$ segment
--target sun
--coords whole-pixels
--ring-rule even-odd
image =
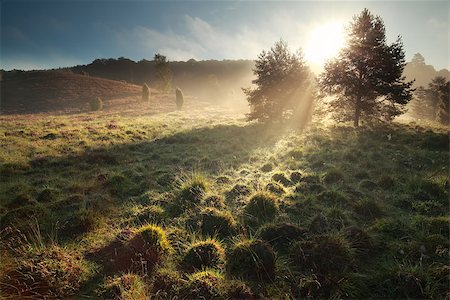
[[[344,44],[344,31],[343,24],[338,22],[327,22],[315,27],[310,31],[305,48],[305,59],[312,64],[319,66],[323,66],[326,60],[337,55],[339,51]]]

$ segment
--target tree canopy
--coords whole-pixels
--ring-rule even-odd
[[[291,53],[286,42],[280,40],[268,51],[262,51],[255,63],[253,71],[257,78],[251,82],[256,85],[256,88],[244,88],[243,90],[246,95],[251,111],[248,115],[248,120],[281,120],[285,112],[290,111],[295,111],[299,101],[299,93],[307,88],[309,81],[309,77],[310,73],[309,69],[305,64],[301,53]]]
[[[411,112],[414,117],[440,122],[447,125],[449,122],[450,81],[441,76],[437,76],[429,83],[427,88],[423,87],[418,88],[415,94],[416,98],[412,102]]]
[[[156,64],[155,67],[155,75],[159,89],[163,91],[168,91],[170,88],[172,81],[172,72],[169,66],[169,63],[166,56],[165,56],[158,53],[154,55],[154,60]]]
[[[412,82],[406,82],[402,74],[405,66],[405,62],[403,46],[400,36],[389,46],[386,41],[385,27],[381,17],[372,15],[368,9],[364,9],[359,15],[355,16],[349,27],[346,46],[341,50],[337,57],[328,61],[324,67],[324,71],[320,76],[319,82],[322,92],[326,95],[333,97],[329,104],[329,108],[337,121],[353,121],[354,126],[359,126],[361,118],[369,120],[374,119],[390,120],[404,111],[404,107],[410,100],[412,96]]]

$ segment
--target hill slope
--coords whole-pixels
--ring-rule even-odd
[[[141,87],[139,86],[119,81],[80,75],[67,72],[45,71],[37,71],[35,72],[9,72],[4,74],[1,83],[1,112],[8,113],[41,112],[62,110],[67,111],[81,111],[87,109],[89,100],[99,97],[105,100],[110,100],[141,94]]]

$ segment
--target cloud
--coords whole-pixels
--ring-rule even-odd
[[[234,59],[254,59],[263,50],[273,45],[274,42],[281,38],[285,39],[295,51],[300,46],[301,42],[300,35],[304,35],[307,26],[298,23],[291,19],[285,18],[269,21],[264,28],[250,28],[247,26],[242,26],[238,31],[228,32],[219,26],[215,26],[200,18],[186,15],[181,20],[181,24],[184,29],[184,32],[175,32],[171,29],[160,31],[150,28],[142,26],[138,26],[134,27],[130,30],[124,30],[116,33],[118,43],[121,48],[128,51],[131,50],[140,53],[146,57],[151,53],[159,52],[167,56],[171,60],[186,60],[191,58],[198,59],[215,59],[219,58]],[[273,28],[280,28],[279,32],[273,30]]]

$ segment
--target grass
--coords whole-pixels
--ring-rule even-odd
[[[448,180],[448,129],[396,123],[356,129],[345,126],[313,124],[302,131],[289,129],[282,124],[247,123],[242,116],[209,107],[197,109],[187,101],[182,111],[153,114],[144,111],[121,114],[112,110],[68,115],[0,116],[0,222],[2,238],[0,273],[1,293],[8,297],[18,297],[14,289],[5,289],[8,275],[15,270],[30,270],[29,263],[41,278],[40,294],[58,297],[88,295],[94,297],[106,289],[111,297],[153,297],[162,299],[179,295],[190,297],[207,297],[330,298],[444,298],[447,294],[448,258],[449,212],[448,193],[444,186]],[[148,269],[134,263],[137,258],[126,251],[136,236],[146,228],[153,228],[164,254],[150,255],[147,246],[139,244],[149,259],[158,256],[158,264]],[[217,262],[183,263],[183,257],[201,245],[201,241],[213,241],[219,252]],[[63,280],[59,286],[43,275],[58,272]],[[256,277],[242,271],[241,263],[254,264]],[[132,258],[128,266],[114,268],[108,261],[119,266],[121,258]],[[39,225],[39,239],[30,227],[35,219]],[[261,201],[250,200],[256,195],[262,195]],[[114,249],[126,249],[121,253],[115,254]],[[316,257],[319,250],[327,256]],[[44,254],[41,249],[53,249]]]

